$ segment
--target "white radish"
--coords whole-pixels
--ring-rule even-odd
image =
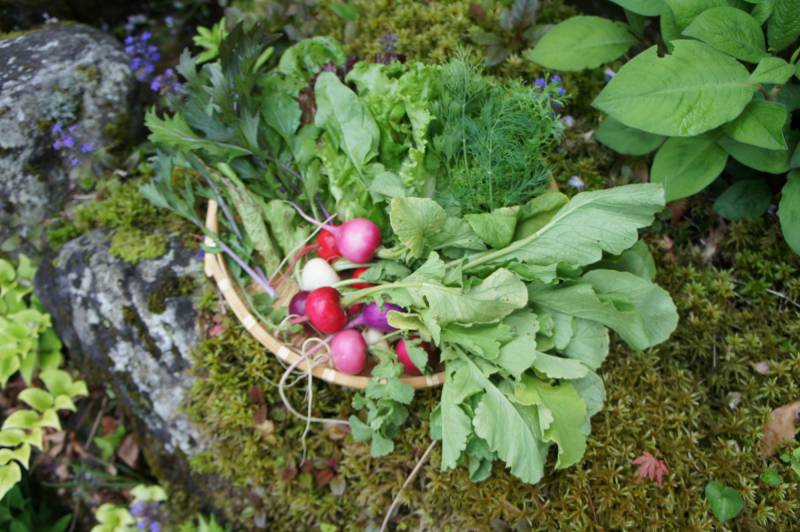
[[[331,286],[340,280],[340,277],[327,261],[321,258],[313,258],[306,263],[301,274],[300,288],[305,291],[312,291],[322,287]]]
[[[391,348],[388,342],[384,337],[385,333],[377,329],[371,328],[366,328],[362,334],[369,348],[373,348],[372,347],[387,351],[391,351]]]

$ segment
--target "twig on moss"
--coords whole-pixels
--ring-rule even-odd
[[[380,530],[380,532],[384,532],[385,531],[392,516],[400,502],[400,496],[405,489],[416,477],[437,443],[439,440],[433,440],[415,466],[411,473],[406,479],[392,502],[382,523]]]

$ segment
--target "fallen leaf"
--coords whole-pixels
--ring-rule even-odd
[[[288,482],[294,479],[297,475],[297,469],[293,467],[287,467],[282,470],[281,474],[281,478],[284,482]]]
[[[256,426],[263,424],[267,419],[268,409],[266,405],[262,404],[254,411],[253,416],[253,421]]]
[[[346,489],[346,481],[342,475],[337,475],[330,481],[329,486],[331,491],[333,495],[337,497],[341,497],[345,493]]]
[[[324,423],[325,427],[325,431],[329,439],[336,441],[344,439],[350,432],[350,426],[337,423]]]
[[[668,207],[671,212],[671,224],[677,224],[681,220],[688,209],[688,202],[685,198],[680,200],[674,201],[669,203]]]
[[[136,468],[140,452],[140,447],[131,434],[128,434],[123,440],[116,452],[117,456],[127,465],[132,469]]]
[[[645,452],[631,462],[638,466],[637,473],[637,482],[644,480],[656,481],[661,488],[663,485],[663,475],[669,471],[667,465],[663,461],[656,459],[650,452]]]
[[[324,469],[316,473],[316,480],[318,485],[321,486],[327,485],[335,476],[335,472],[330,469]]]
[[[118,420],[111,416],[103,416],[101,422],[102,431],[101,434],[106,435],[111,433],[115,431],[119,424]]]
[[[800,400],[777,408],[768,415],[765,424],[760,446],[760,455],[765,458],[772,455],[785,445],[794,441],[798,429],[797,425],[800,420]]]

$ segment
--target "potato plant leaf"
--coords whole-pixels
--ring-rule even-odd
[[[765,213],[772,199],[772,193],[769,186],[764,180],[757,179],[738,181],[725,190],[717,199],[714,204],[714,209],[726,219],[735,221],[749,219],[756,219]]]
[[[683,32],[685,36],[692,37],[702,41],[716,49],[740,60],[748,62],[756,63],[767,55],[764,34],[758,22],[751,16],[745,12],[735,8],[725,6],[712,8],[704,11],[695,18]]]
[[[702,190],[717,178],[724,169],[729,156],[717,143],[713,134],[704,134],[696,137],[685,138],[681,137],[671,137],[663,144],[656,154],[651,169],[651,181],[663,184],[667,201],[671,201],[692,195]]]
[[[779,52],[786,48],[800,36],[800,0],[775,0],[771,16],[767,25],[767,34],[770,51]]]
[[[731,138],[741,143],[748,144],[770,150],[784,150],[788,148],[783,132],[784,126],[789,117],[785,107],[778,103],[762,101],[752,101],[735,120],[723,126],[723,131]]]

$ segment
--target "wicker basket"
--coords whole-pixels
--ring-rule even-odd
[[[300,355],[293,346],[284,343],[273,336],[252,314],[239,286],[231,276],[226,265],[225,256],[220,253],[212,254],[208,252],[205,256],[205,274],[213,278],[226,301],[246,330],[271,352],[288,364],[298,362]],[[371,377],[366,376],[351,375],[340,372],[331,367],[323,366],[316,366],[311,369],[314,376],[328,382],[351,388],[361,389],[366,387]],[[432,375],[404,377],[401,380],[415,388],[427,388],[441,385],[444,380],[444,371]],[[218,230],[218,207],[216,202],[210,201],[208,206],[206,221],[207,228],[215,234]],[[286,305],[297,290],[297,287],[288,283],[282,283],[276,306]],[[307,372],[306,361],[302,361],[297,368]],[[213,241],[208,241],[208,245],[214,245]]]

